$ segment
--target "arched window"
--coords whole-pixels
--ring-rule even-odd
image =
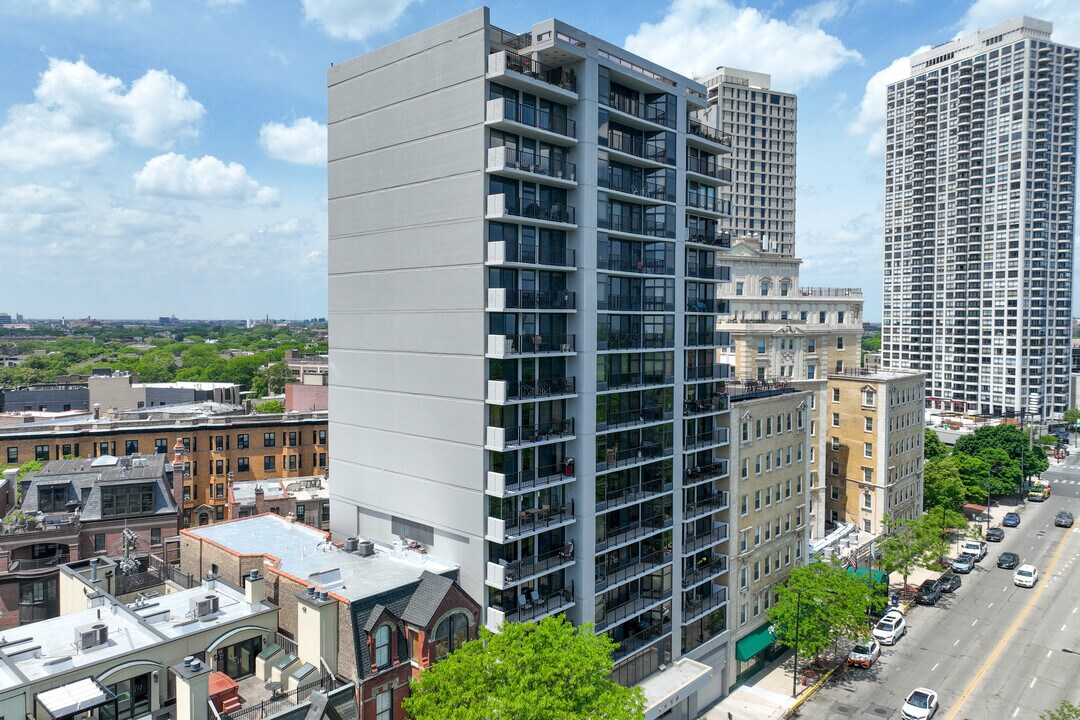
[[[385,624],[377,629],[375,635],[375,663],[377,667],[384,667],[390,664],[391,625]]]
[[[435,659],[440,659],[460,648],[469,638],[469,621],[467,615],[456,613],[443,619],[436,628],[434,635],[434,641]]]

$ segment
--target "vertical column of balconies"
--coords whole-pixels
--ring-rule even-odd
[[[489,97],[486,107],[489,145],[486,152],[487,408],[485,502],[486,527],[485,622],[493,631],[506,622],[531,621],[566,610],[574,603],[572,572],[576,554],[571,532],[575,519],[572,487],[578,473],[569,449],[577,434],[572,409],[577,396],[575,319],[579,305],[570,275],[576,271],[577,215],[575,206],[577,125],[572,117],[577,98],[575,77],[568,67],[546,64],[529,52],[530,36],[510,36],[495,29],[488,65]],[[509,36],[513,49],[504,44]]]
[[[716,331],[718,316],[729,312],[726,300],[718,299],[717,284],[731,279],[722,259],[730,244],[730,236],[717,230],[721,220],[731,217],[730,203],[720,196],[731,183],[722,161],[732,151],[730,138],[690,117],[686,139],[686,234],[684,247],[683,322],[684,382],[681,399],[682,449],[681,503],[680,586],[681,650],[686,653],[727,628],[728,511],[729,494],[727,366],[716,365],[717,349],[731,347],[730,333]]]
[[[597,252],[597,360],[595,470],[596,533],[595,542],[595,624],[620,644],[614,654],[616,677],[631,684],[654,670],[671,655],[674,537],[675,408],[676,294],[676,117],[674,96],[606,67],[599,68],[599,120]]]

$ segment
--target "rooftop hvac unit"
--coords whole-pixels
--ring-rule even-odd
[[[215,595],[207,595],[200,598],[192,598],[190,601],[190,612],[196,618],[204,617],[218,612],[219,608],[219,598]]]
[[[355,552],[358,548],[358,538],[354,537],[346,537],[344,548],[346,552]]]
[[[80,650],[84,651],[96,647],[107,644],[108,638],[108,626],[104,623],[96,623],[92,625],[76,627],[76,642]]]
[[[373,540],[363,540],[358,543],[357,554],[366,557],[373,555],[375,551],[375,546]]]

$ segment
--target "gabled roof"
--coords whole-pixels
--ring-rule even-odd
[[[453,579],[426,571],[422,575],[419,585],[402,615],[402,619],[411,624],[418,627],[426,627],[442,603],[453,584]]]
[[[386,610],[386,608],[381,604],[376,604],[372,609],[363,627],[363,631],[370,633],[377,623],[379,619]]]

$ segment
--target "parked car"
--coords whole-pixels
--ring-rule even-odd
[[[940,580],[942,593],[952,593],[961,586],[962,582],[960,577],[955,574],[949,573],[942,576]]]
[[[1055,517],[1055,527],[1072,527],[1074,521],[1074,517],[1071,512],[1062,510]]]
[[[987,531],[985,539],[990,542],[1001,542],[1005,536],[1004,530],[999,527],[994,527]]]
[[[907,697],[901,709],[901,720],[928,720],[933,717],[938,709],[938,696],[935,690],[924,688],[915,688]]]
[[[1002,527],[1018,527],[1020,523],[1021,519],[1019,514],[1015,512],[1007,512],[1002,521]]]
[[[966,574],[971,572],[975,565],[975,560],[974,556],[967,553],[963,553],[954,560],[951,566],[953,572]]]
[[[867,669],[880,657],[881,651],[881,647],[878,641],[872,638],[858,641],[850,652],[847,661],[849,666],[857,666]]]
[[[1015,571],[1013,580],[1015,585],[1022,587],[1033,588],[1038,580],[1038,570],[1032,565],[1026,564],[1021,566]]]
[[[882,644],[891,645],[895,644],[906,632],[906,623],[902,614],[894,611],[890,611],[878,621],[872,631],[873,636]]]
[[[931,579],[927,579],[919,587],[916,594],[916,603],[929,605],[937,602],[941,595],[941,585],[937,580]]]
[[[974,556],[976,562],[981,561],[986,555],[988,551],[988,547],[985,542],[977,540],[967,540],[961,543],[960,552],[970,554]]]
[[[1014,569],[1019,565],[1020,559],[1016,553],[1010,552],[1004,552],[998,557],[997,566],[1004,569]]]

